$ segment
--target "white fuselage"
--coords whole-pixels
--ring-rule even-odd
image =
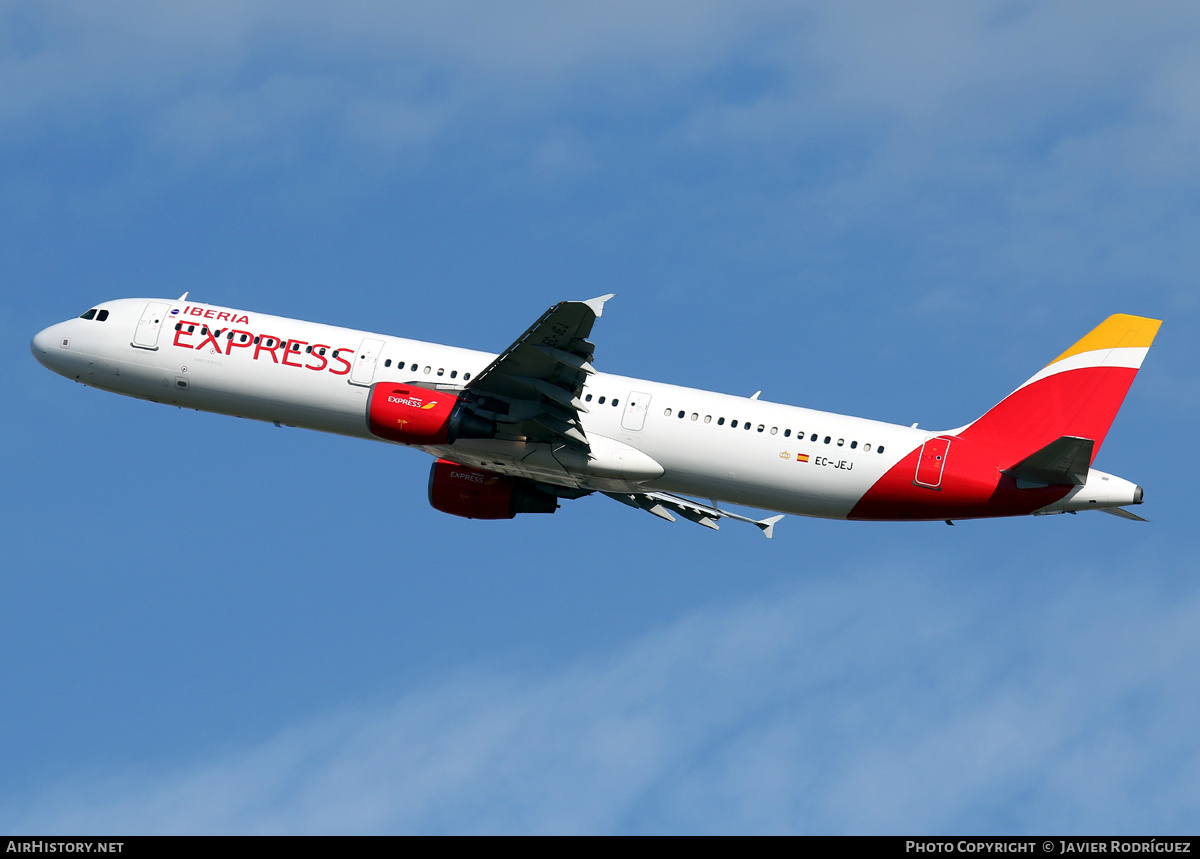
[[[564,486],[614,492],[655,490],[809,516],[845,519],[858,500],[883,474],[937,433],[863,419],[610,374],[589,375],[582,397],[588,410],[581,422],[593,449],[592,462],[573,462],[551,445],[486,439],[420,448],[431,454],[488,470]],[[72,319],[47,328],[34,338],[32,352],[49,369],[90,386],[166,404],[376,440],[367,428],[368,393],[373,382],[402,382],[454,391],[485,369],[495,354],[179,300],[125,299],[105,303],[106,320]]]

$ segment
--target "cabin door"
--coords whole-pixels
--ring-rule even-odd
[[[950,442],[949,438],[940,437],[927,440],[922,448],[917,467],[915,484],[939,490],[946,462],[946,458]]]
[[[349,380],[353,384],[367,386],[372,385],[377,362],[384,346],[383,341],[366,337],[361,343],[356,353]]]
[[[157,343],[161,327],[169,312],[170,304],[161,302],[150,302],[146,307],[135,330],[132,345],[139,348],[154,350],[158,348]]]

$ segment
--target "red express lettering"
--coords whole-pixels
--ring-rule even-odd
[[[339,353],[345,351],[354,351],[349,349],[341,349],[339,350],[334,350],[332,354],[332,358],[344,365],[345,369],[341,371],[330,369],[331,372],[337,375],[345,375],[351,371],[351,364],[345,359],[341,357]]]
[[[293,363],[288,360],[289,355],[296,356],[303,346],[308,345],[306,341],[293,340],[289,339],[284,346],[284,352],[282,362],[289,366],[301,367],[305,365],[301,363]]]
[[[325,369],[328,365],[328,361],[324,356],[325,351],[331,348],[325,344],[313,344],[311,352],[311,358],[321,361],[319,365],[315,366],[311,364],[303,365],[310,370],[319,371]]]
[[[349,348],[332,349],[329,345],[316,343],[310,346],[307,341],[266,334],[256,336],[252,331],[241,329],[212,329],[185,321],[177,324],[173,345],[183,348],[201,350],[211,346],[217,352],[230,356],[234,348],[253,349],[252,360],[258,360],[265,352],[273,363],[316,371],[327,371],[336,375],[347,375],[352,369],[352,363],[341,355],[355,351]],[[189,306],[183,312],[190,315],[235,322],[248,320],[246,316]],[[195,346],[187,340],[200,332],[205,338]],[[226,344],[220,343],[223,336]]]
[[[197,346],[192,348],[201,350],[210,343],[217,352],[221,352],[222,348],[217,338],[220,332],[202,327],[202,333],[206,334],[206,339]]]
[[[230,355],[233,347],[242,348],[248,348],[253,345],[253,336],[252,332],[237,330],[233,330],[229,333],[233,335],[228,339],[225,354]]]
[[[269,353],[273,362],[278,364],[278,359],[275,352],[282,344],[280,338],[270,335],[263,334],[255,345],[254,360],[258,360],[260,353],[265,351]],[[266,345],[269,340],[272,345]]]

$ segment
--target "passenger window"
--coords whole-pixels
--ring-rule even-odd
[[[725,421],[725,417],[719,417],[717,422],[719,426],[724,425]]]
[[[772,435],[774,435],[778,433],[778,428],[776,427],[772,427],[770,431]]]
[[[410,370],[414,372],[418,370],[418,364],[416,363],[412,363],[410,369]]]
[[[387,359],[386,361],[385,359],[384,366],[386,367],[390,367],[392,363],[391,359]]]
[[[668,408],[664,411],[664,416],[670,417],[672,413],[672,409]],[[590,396],[589,394],[589,398],[590,400]]]
[[[810,441],[812,442],[816,442],[818,438],[818,435],[814,433],[814,434],[811,435]]]
[[[585,401],[587,402],[591,402],[593,398],[593,395],[589,393],[585,397]]]
[[[88,320],[94,320],[97,313],[97,308],[92,308],[87,311],[78,318]]]
[[[471,376],[472,375],[468,372],[464,373],[463,377],[464,381],[469,380]]]
[[[869,443],[865,443],[863,447],[864,452],[870,452],[871,448],[871,446]]]
[[[840,438],[837,441],[837,446],[840,446],[839,447],[844,445],[844,439]]]
[[[707,415],[704,417],[704,421],[707,425],[707,423],[711,423],[712,419],[712,415]]]
[[[457,370],[453,370],[450,374],[450,378],[453,379],[457,378],[458,372]]]
[[[99,311],[97,317],[97,321],[103,322],[106,321],[109,316],[109,310],[103,309]]]
[[[438,368],[437,372],[437,376],[441,377],[445,374],[444,368]]]
[[[619,403],[619,399],[613,399],[611,404],[613,407],[617,407]]]
[[[881,444],[877,449],[877,452],[881,454],[884,452],[884,448]]]
[[[738,428],[738,420],[734,419],[730,421],[730,427],[735,429]]]
[[[824,439],[824,443],[828,445],[831,441],[831,436],[826,436]]]
[[[784,434],[785,438],[790,437],[791,433],[791,429],[785,429],[785,430]]]
[[[757,431],[760,433],[764,432],[765,428],[765,426],[761,424],[757,426]]]
[[[744,429],[748,431],[751,429],[751,422],[748,421],[744,423]],[[761,432],[761,428],[760,426],[760,430]]]
[[[691,420],[694,421],[698,420],[699,417],[698,413],[692,413],[691,416]]]
[[[178,321],[174,327],[175,331],[180,331],[182,327],[182,323]]]
[[[600,396],[597,401],[601,405],[605,403],[606,397],[604,396]]]
[[[259,336],[255,336],[253,341],[255,345],[259,345],[261,337]]]
[[[426,365],[423,370],[424,374],[430,374],[432,370],[431,366]]]
[[[857,441],[852,441],[850,445],[851,450],[852,449],[856,449],[858,444]]]
[[[683,419],[685,416],[685,411],[681,410],[679,410],[677,416],[679,419]]]

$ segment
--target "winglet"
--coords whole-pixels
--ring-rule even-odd
[[[597,318],[602,317],[603,308],[604,304],[610,299],[616,296],[614,294],[609,294],[581,302],[589,307],[594,313]]]
[[[773,535],[773,526],[779,521],[784,518],[783,514],[765,519],[754,523],[763,531],[766,538],[770,539]]]

